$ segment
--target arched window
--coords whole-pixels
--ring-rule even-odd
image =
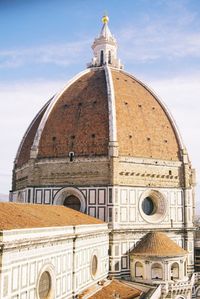
[[[174,279],[179,279],[179,267],[178,263],[173,263],[171,267],[171,277],[172,281]]]
[[[163,271],[162,266],[158,263],[154,263],[152,266],[151,271],[151,275],[152,279],[158,279],[162,280],[163,278]]]
[[[111,58],[111,51],[109,51],[108,54],[108,63],[111,64],[112,63]]]
[[[143,266],[141,262],[136,262],[135,265],[135,277],[138,278],[144,278],[144,270]]]
[[[103,50],[101,50],[100,55],[100,64],[103,65],[104,61],[104,54]]]
[[[69,195],[69,196],[65,198],[63,205],[67,207],[71,208],[75,210],[80,211],[81,206],[81,202],[80,201],[77,197],[73,195]]]

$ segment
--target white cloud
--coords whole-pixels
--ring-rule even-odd
[[[195,22],[198,22],[198,16],[195,12],[191,12],[186,9],[186,5],[183,5],[179,2],[178,4],[173,1],[168,1],[171,10],[170,14],[165,16],[151,15],[142,15],[141,19],[138,23],[124,24],[123,30],[119,30],[118,35],[120,38],[122,57],[142,62],[147,62],[161,58],[168,59],[172,59],[190,57],[200,57],[200,26],[194,26]]]
[[[89,40],[83,40],[83,41],[63,43],[53,45],[47,45],[39,46],[28,48],[19,48],[11,50],[4,50],[0,51],[0,68],[13,68],[29,64],[40,63],[46,64],[47,63],[66,66],[72,64],[76,62],[77,58],[83,56],[84,51],[86,51],[89,47]]]
[[[200,128],[200,120],[199,116],[200,104],[200,84],[199,86],[200,79],[200,75],[193,77],[180,77],[169,79],[154,80],[149,83],[154,87],[154,89],[164,101],[167,105],[172,113],[177,124],[183,137],[184,143],[185,143],[195,167],[197,166],[200,172],[199,152],[200,146],[199,132]]]
[[[63,88],[65,82],[61,81],[36,81],[23,82],[13,84],[11,83],[0,84],[0,97],[1,101],[0,118],[0,134],[1,138],[0,157],[0,193],[7,194],[11,186],[11,179],[13,163],[19,144],[24,133],[31,121],[44,104],[58,91]]]
[[[200,161],[199,157],[200,145],[200,140],[199,136],[200,128],[200,119],[199,115],[200,107],[200,74],[192,77],[178,77],[170,79],[160,80],[153,80],[149,82],[152,87],[165,103],[169,108],[177,124],[185,145],[188,151],[189,156],[193,166],[196,170],[197,186],[196,202],[197,208],[198,213],[200,213]]]

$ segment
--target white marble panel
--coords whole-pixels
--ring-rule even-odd
[[[123,207],[122,206],[120,210],[120,214],[121,218],[120,216],[122,222],[126,222],[127,220],[127,208]]]
[[[136,191],[134,190],[130,190],[130,196],[129,194],[130,198],[130,203],[131,205],[135,205],[136,203]]]
[[[135,207],[130,207],[129,210],[129,216],[130,222],[135,222],[136,220],[136,211]]]
[[[28,278],[28,264],[24,264],[26,265],[22,265],[21,270],[21,288],[23,288],[27,286]]]
[[[19,271],[20,267],[18,265],[17,267],[13,267],[12,272],[12,291],[14,291],[18,290],[19,286]]]
[[[121,198],[121,204],[124,204],[122,205],[127,204],[128,201],[126,200],[128,199],[127,196],[127,191],[129,190],[123,189],[119,191],[122,191],[120,192]]]

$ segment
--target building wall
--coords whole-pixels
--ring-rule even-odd
[[[108,157],[103,156],[91,158],[78,158],[77,159],[75,155],[73,162],[69,162],[69,158],[41,159],[35,160],[30,158],[29,162],[22,167],[14,170],[15,175],[14,182],[15,187],[12,189],[17,190],[23,189],[29,186],[56,186],[71,185],[78,186],[95,185],[99,185],[99,181],[103,185],[110,185],[110,178],[109,169],[110,169]]]
[[[73,227],[65,228],[43,229],[31,229],[24,232],[20,231],[16,231],[5,236],[3,240],[4,248],[1,253],[2,257],[2,264],[0,270],[1,281],[0,298],[5,299],[38,299],[37,289],[38,289],[39,278],[43,271],[50,271],[52,278],[52,287],[55,291],[55,299],[66,299],[90,286],[99,280],[103,279],[107,276],[108,272],[106,265],[108,262],[108,233],[105,225],[94,225],[92,229],[86,225],[83,231],[77,227],[74,229]],[[99,265],[96,276],[92,278],[91,271],[91,259],[94,251],[97,256]]]
[[[185,222],[185,212],[184,210],[185,194],[182,188],[154,188],[122,186],[109,187],[107,186],[101,186],[97,187],[83,187],[75,188],[82,193],[85,199],[86,213],[90,215],[101,219],[112,224],[113,228],[138,228],[143,227],[154,228],[159,226],[159,228],[182,228]],[[14,192],[13,193],[13,201],[16,202],[34,203],[41,204],[54,204],[54,198],[58,191],[62,189],[62,188],[55,186],[46,187],[42,186],[41,187],[27,188]],[[156,221],[151,220],[151,218],[147,221],[148,217],[145,218],[141,210],[141,203],[143,195],[148,191],[158,191],[158,193],[166,199],[166,209],[164,219]],[[187,225],[193,226],[193,218],[192,189],[187,189],[187,196],[188,200],[187,209]]]
[[[190,230],[193,226],[192,217],[193,210],[192,189],[185,191],[181,188],[158,188],[142,187],[120,186],[107,186],[91,187],[80,187],[76,189],[81,192],[85,200],[85,212],[90,215],[101,219],[109,223],[109,227],[114,231],[110,235],[110,253],[111,257],[110,264],[110,272],[120,276],[129,275],[130,271],[129,266],[129,252],[133,247],[148,230],[156,229],[169,233],[171,238],[177,242],[177,244],[189,251],[189,259],[188,266],[192,271],[194,263],[194,248],[193,231],[187,234],[185,229],[187,225]],[[22,190],[20,194],[14,193],[13,200],[22,200],[24,202],[32,202],[42,204],[55,204],[54,200],[59,191],[61,194],[63,190],[58,187],[35,187]],[[141,210],[141,204],[143,195],[152,190],[158,192],[165,200],[166,204],[163,218],[153,221],[144,215]],[[64,190],[68,188],[67,186]],[[187,198],[187,207],[186,203]]]

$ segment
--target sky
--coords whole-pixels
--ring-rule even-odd
[[[199,157],[200,147],[200,42],[200,0],[194,0],[106,0],[97,1],[91,0],[28,0],[0,0],[0,126],[1,145],[0,150],[0,193],[7,194],[11,188],[11,178],[13,163],[20,141],[31,120],[49,98],[63,88],[67,81],[73,76],[86,68],[86,64],[91,61],[92,55],[91,45],[94,39],[99,33],[102,25],[101,18],[104,13],[108,14],[110,19],[109,26],[118,42],[119,50],[119,56],[126,70],[150,86],[169,108],[176,121],[188,151],[190,159],[197,173],[197,204],[200,212],[200,161]]]

